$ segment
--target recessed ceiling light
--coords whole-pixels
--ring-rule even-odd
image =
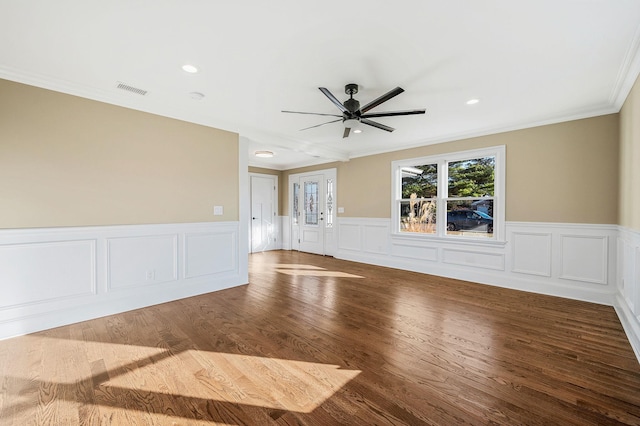
[[[182,68],[185,72],[192,73],[196,73],[198,72],[198,68],[195,67],[195,66],[188,64],[186,64],[182,66]]]
[[[274,153],[270,151],[257,151],[253,154],[257,157],[264,158],[270,158],[274,156]]]
[[[202,100],[205,96],[203,93],[199,92],[192,92],[188,94],[192,99],[197,100]]]
[[[356,129],[354,130],[353,131],[353,132],[358,134],[362,132],[362,130],[360,129]]]
[[[469,105],[477,104],[479,101],[479,99],[471,99],[467,101],[466,104]]]

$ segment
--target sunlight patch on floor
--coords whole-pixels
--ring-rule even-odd
[[[211,401],[301,413],[310,413],[358,375],[361,371],[343,369],[336,365],[266,357],[204,351],[193,349],[180,350],[141,346],[26,335],[25,344],[44,347],[55,344],[56,357],[46,357],[40,368],[30,369],[28,376],[8,375],[4,378],[17,385],[14,389],[34,386],[40,390],[55,389],[48,398],[55,407],[54,412],[67,413],[71,404],[77,409],[78,405],[99,407],[100,413],[115,412],[130,412],[137,416],[163,416],[162,412],[155,412],[154,407],[169,405],[178,398],[184,403],[200,406]],[[42,402],[37,391],[22,395],[12,395],[12,400],[20,402],[10,411],[34,414]],[[87,357],[91,366],[74,370],[65,365],[61,372],[60,367],[73,361],[74,357]],[[78,388],[82,389],[93,388],[94,401],[75,401]],[[189,424],[187,419],[180,418],[179,424]],[[79,365],[88,365],[85,361]]]
[[[326,270],[326,268],[319,267],[311,265],[293,264],[275,264],[270,266],[272,266],[279,269],[287,268],[294,269],[317,270]]]
[[[288,275],[297,276],[310,276],[327,277],[350,278],[364,278],[364,277],[356,275],[338,271],[330,271],[322,270],[324,271],[314,270],[298,270],[276,269],[277,272]]]
[[[173,357],[169,357],[156,364],[150,365],[131,371],[108,382],[107,386],[129,387],[135,382],[137,391],[160,393],[175,393],[176,387],[180,389],[180,396],[203,400],[210,400],[297,412],[307,413],[312,411],[359,374],[358,370],[343,370],[338,366],[274,358],[192,350],[188,350]],[[194,386],[193,380],[189,378],[189,387],[174,386],[163,378],[163,372],[170,372],[169,376],[179,373],[178,377],[171,379],[179,381],[181,376],[187,375],[195,377],[198,384]]]
[[[86,368],[68,368],[65,364],[74,363],[74,358],[84,358],[95,367],[101,364],[102,376],[106,377],[106,373],[115,376],[126,370],[134,369],[145,363],[152,363],[169,355],[166,349],[157,347],[140,345],[112,343],[107,343],[96,341],[81,341],[77,340],[33,335],[27,335],[17,338],[22,340],[22,344],[32,347],[42,346],[46,351],[47,346],[55,347],[55,357],[43,356],[42,367],[38,371],[37,379],[44,381],[56,381],[60,383],[72,384],[81,381],[91,375],[96,376],[97,371],[90,371]],[[59,368],[64,372],[64,381],[60,381]],[[85,365],[88,363],[80,361],[78,365]]]

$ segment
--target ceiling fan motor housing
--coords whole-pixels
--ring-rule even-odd
[[[360,109],[360,103],[356,99],[350,98],[343,103],[344,107],[353,115]]]

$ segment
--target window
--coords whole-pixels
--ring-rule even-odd
[[[299,190],[299,183],[294,183],[293,186],[293,210],[292,217],[293,225],[298,225],[298,218],[300,214],[298,202]]]
[[[333,219],[334,213],[333,215],[334,193],[334,184],[333,179],[326,179],[327,186],[326,197],[326,208],[327,212],[326,223],[326,227],[329,228],[333,227]]]
[[[304,182],[304,225],[318,225],[318,209],[319,191],[318,182],[312,181]]]
[[[393,206],[392,215],[395,225],[394,234],[457,239],[473,239],[481,241],[504,240],[504,166],[505,146],[491,148],[397,161],[392,162]]]

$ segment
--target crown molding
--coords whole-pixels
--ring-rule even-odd
[[[640,74],[640,24],[636,30],[626,53],[618,73],[617,79],[609,99],[610,103],[615,106],[617,112],[620,110],[633,87]]]

